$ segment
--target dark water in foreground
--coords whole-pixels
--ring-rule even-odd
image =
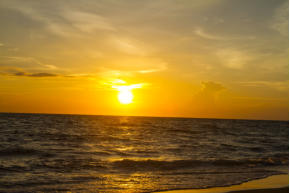
[[[272,121],[263,121],[196,119],[133,117],[87,116],[69,115],[13,114],[0,114],[0,192],[64,192],[68,191],[75,192],[148,192],[159,190],[194,188],[202,188],[235,184],[254,179],[280,173],[281,169],[288,170],[288,122]]]

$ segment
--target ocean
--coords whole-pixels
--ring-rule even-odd
[[[238,184],[255,179],[288,172],[289,140],[288,121],[225,120],[216,119],[170,118],[144,117],[104,116],[70,115],[24,114],[1,113],[0,118],[0,192],[126,192],[150,192],[164,190],[205,188]]]

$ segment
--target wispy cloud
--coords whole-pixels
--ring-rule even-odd
[[[289,82],[287,81],[246,81],[238,83],[244,86],[255,87],[268,87],[273,89],[283,91],[287,91],[288,93],[289,87]]]
[[[46,64],[41,62],[37,59],[33,57],[19,56],[0,56],[0,67],[6,66],[23,68],[33,70],[54,70],[59,68],[54,65],[48,64]]]
[[[125,58],[117,60],[112,61],[113,64],[115,64],[111,67],[106,68],[112,70],[113,70],[121,72],[137,73],[148,73],[162,71],[166,70],[168,68],[168,64],[163,60],[161,58],[151,57],[132,57],[128,58]]]
[[[110,22],[108,19],[100,15],[95,14],[97,13],[93,13],[78,11],[66,10],[63,14],[62,16],[68,21],[76,28],[83,32],[87,32],[89,33],[93,32],[97,30],[104,30],[115,31],[116,29]]]
[[[37,59],[32,57],[16,56],[0,56],[0,75],[5,76],[26,77],[50,77],[65,76],[62,72],[62,70],[55,66],[50,64],[46,64],[41,62]]]
[[[65,38],[74,37],[84,37],[88,34],[91,34],[98,31],[114,31],[116,30],[114,26],[109,22],[109,20],[102,16],[95,13],[86,12],[70,10],[66,10],[63,12],[59,13],[59,17],[63,19],[60,19],[55,21],[51,19],[53,18],[42,16],[36,16],[35,18],[39,20],[39,19],[45,24],[48,31],[56,35],[57,35],[61,36]]]
[[[219,57],[222,64],[224,66],[228,68],[235,69],[242,69],[246,63],[250,61],[250,55],[240,50],[231,48],[229,49],[224,49],[218,50],[216,54]]]
[[[122,52],[129,54],[145,56],[146,54],[146,53],[145,49],[137,45],[136,40],[135,42],[131,40],[114,37],[110,38],[111,42]]]
[[[274,14],[273,19],[271,22],[270,27],[275,30],[281,33],[282,35],[287,36],[289,35],[289,1],[285,1],[285,3],[284,3],[275,10]]]
[[[199,36],[199,37],[210,40],[218,40],[222,41],[237,40],[242,40],[240,39],[248,40],[252,40],[256,38],[253,36],[224,36],[216,35],[211,33],[205,32],[205,30],[199,27],[200,28],[197,28],[193,31],[195,35]]]
[[[154,67],[156,68],[151,68],[143,70],[139,70],[138,72],[140,73],[144,73],[142,74],[157,72],[167,70],[168,66],[167,63],[163,62],[164,63],[158,63],[160,64]]]
[[[13,1],[4,5],[11,9],[15,9],[28,17],[33,20],[41,23],[44,28],[49,32],[55,35],[63,37],[83,37],[87,34],[102,30],[107,31],[115,31],[115,28],[108,19],[94,12],[84,11],[77,8],[71,8],[61,3],[60,7],[54,6],[51,7],[53,14],[44,9],[37,3],[26,4],[22,4],[22,2]],[[18,5],[21,4],[21,6]]]
[[[200,28],[198,28],[194,30],[194,33],[200,37],[211,40],[222,40],[226,39],[223,37],[219,37],[221,36],[214,35],[207,33],[202,29]]]

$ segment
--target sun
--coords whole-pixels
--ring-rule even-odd
[[[137,88],[141,88],[142,86],[142,84],[135,84],[131,85],[114,85],[111,87],[119,91],[118,95],[118,99],[121,104],[128,104],[133,103],[133,100],[134,96],[132,90]]]
[[[132,103],[133,98],[133,94],[132,94],[131,90],[121,90],[123,91],[119,91],[118,98],[119,102],[123,104],[128,104]]]

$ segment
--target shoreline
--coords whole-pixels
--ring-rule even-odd
[[[275,175],[260,179],[250,181],[237,185],[228,186],[224,187],[217,187],[201,189],[186,189],[162,191],[153,192],[156,193],[272,193],[276,192],[283,193],[288,193],[289,191],[289,174],[282,174],[278,175]]]

